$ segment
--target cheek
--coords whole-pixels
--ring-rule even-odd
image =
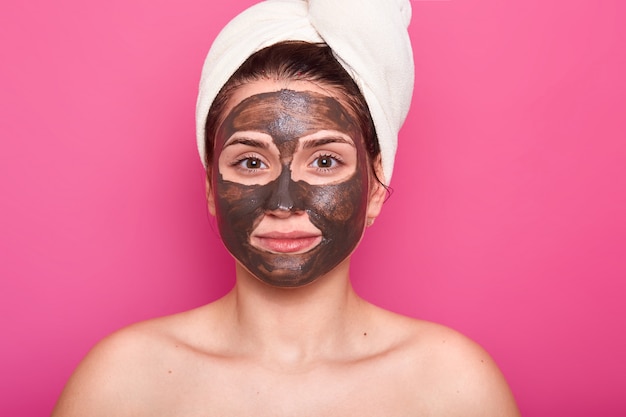
[[[308,186],[308,196],[309,206],[313,212],[312,216],[321,216],[334,223],[359,222],[366,208],[367,197],[366,196],[366,184],[365,185],[358,170],[350,179],[339,184],[322,186]]]
[[[258,222],[263,212],[263,202],[267,197],[267,191],[265,187],[253,186],[247,186],[227,181],[218,180],[215,186],[217,191],[216,201],[217,217],[222,229],[228,228],[232,232],[249,233],[256,222]]]
[[[315,187],[315,191],[310,194],[311,208],[317,212],[334,221],[340,221],[342,222],[350,220],[358,209],[359,203],[358,193],[347,184],[344,184],[332,186],[323,186]]]

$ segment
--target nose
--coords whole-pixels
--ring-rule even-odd
[[[294,200],[291,191],[291,172],[289,166],[285,165],[282,169],[280,176],[274,181],[275,183],[265,206],[266,211],[281,217],[286,217],[296,210]]]

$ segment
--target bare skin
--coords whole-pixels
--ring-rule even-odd
[[[515,402],[502,375],[489,355],[476,344],[454,331],[442,326],[401,316],[381,309],[361,299],[352,288],[349,277],[350,256],[329,271],[303,286],[281,287],[262,282],[237,261],[237,281],[232,291],[218,301],[188,312],[140,323],[121,330],[101,341],[82,362],[68,383],[53,413],[53,417],[144,416],[237,417],[372,416],[397,417],[422,416],[519,416]],[[258,224],[306,224],[306,214],[278,210],[267,212]],[[374,219],[379,214],[385,195],[385,189],[370,180],[365,212],[367,219]],[[233,105],[252,95],[281,89],[285,86],[270,81],[254,83],[239,90]],[[216,197],[208,184],[209,211],[216,213]],[[324,91],[318,87],[291,83],[289,89]]]

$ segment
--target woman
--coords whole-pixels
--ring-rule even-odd
[[[408,69],[392,70],[382,89],[366,82],[381,78],[340,60],[341,41],[335,49],[302,36],[290,36],[250,52],[233,49],[229,32],[240,34],[252,18],[285,13],[285,7],[294,7],[294,15],[315,21],[320,17],[305,14],[306,1],[267,1],[225,29],[215,43],[205,65],[198,107],[199,148],[207,169],[207,198],[209,210],[217,219],[221,237],[236,262],[236,285],[223,299],[191,311],[130,326],[105,339],[95,347],[73,375],[55,409],[54,416],[386,416],[518,416],[514,400],[496,365],[480,347],[452,330],[434,324],[403,317],[378,308],[358,297],[349,283],[350,255],[381,210],[391,172],[396,134],[409,106],[405,98],[388,105],[376,101],[412,83],[412,79],[396,79]],[[376,4],[376,21],[383,20],[388,4],[372,0],[358,4]],[[242,63],[227,54],[245,55]],[[230,63],[236,70],[224,69],[223,62]]]

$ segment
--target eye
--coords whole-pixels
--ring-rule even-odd
[[[235,161],[233,165],[240,169],[251,172],[254,171],[266,169],[268,168],[267,164],[259,158],[252,156],[245,156]]]
[[[310,166],[318,170],[326,171],[333,170],[343,163],[337,156],[329,154],[322,154],[315,157]]]
[[[314,165],[319,168],[330,168],[334,166],[337,162],[332,157],[328,156],[322,156],[317,158],[314,162]]]

